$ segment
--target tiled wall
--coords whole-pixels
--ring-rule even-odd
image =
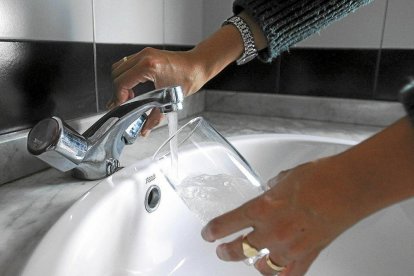
[[[0,134],[6,133],[26,128],[44,117],[55,115],[68,119],[78,118],[104,111],[106,103],[112,95],[111,64],[125,56],[136,52],[147,46],[170,49],[187,49],[217,29],[225,18],[231,15],[232,0],[4,0],[0,0]],[[408,76],[414,75],[414,2],[410,0],[376,0],[372,4],[298,45],[270,64],[263,64],[257,61],[241,67],[231,66],[208,84],[206,88],[240,91],[391,100],[396,100],[397,92]],[[152,89],[151,83],[138,87],[137,91]]]
[[[253,62],[241,67],[231,66],[208,84],[207,88],[216,89],[287,94],[384,100],[390,100],[394,101],[398,99],[398,92],[414,73],[414,0],[376,0],[368,6],[364,7],[340,21],[333,24],[326,29],[300,43],[285,53],[271,64],[262,64],[258,62]],[[211,0],[204,3],[206,13],[204,17],[210,19],[204,26],[204,36],[210,34],[228,15],[219,6],[222,1],[222,6],[231,7],[232,0]]]
[[[87,115],[96,112],[94,76],[93,39],[92,2],[80,0],[61,1],[53,0],[32,1],[16,0],[1,0],[0,6],[0,133],[6,133],[28,127],[42,118],[54,114],[67,118]]]

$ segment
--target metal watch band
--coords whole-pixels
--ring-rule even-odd
[[[239,31],[241,35],[244,45],[244,52],[240,58],[236,61],[237,65],[241,65],[246,63],[250,61],[255,58],[258,54],[258,52],[255,46],[254,39],[253,35],[248,25],[247,24],[241,17],[237,16],[232,16],[223,23],[223,27],[225,25],[231,24],[235,26]]]

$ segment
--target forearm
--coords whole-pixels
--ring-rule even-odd
[[[348,178],[349,188],[354,194],[352,197],[356,200],[360,199],[354,210],[359,217],[364,217],[378,210],[403,200],[414,196],[414,130],[408,118],[403,118],[396,123],[379,133],[349,150],[341,154],[336,157]]]
[[[197,64],[204,69],[206,82],[215,76],[231,63],[241,57],[244,51],[244,44],[239,30],[233,24],[229,24],[222,27],[209,37],[200,43],[191,51]],[[256,48],[259,50],[263,49],[267,47],[267,41],[259,25],[248,15],[244,11],[238,15],[244,19],[252,32],[255,42]]]
[[[234,61],[243,53],[244,47],[238,31],[234,26],[228,25],[222,27],[209,37],[200,43],[193,49],[189,52],[194,56],[194,63],[203,68],[204,76],[206,82],[215,76],[227,66]]]

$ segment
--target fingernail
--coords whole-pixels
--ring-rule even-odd
[[[222,260],[230,260],[229,255],[226,249],[225,248],[224,244],[219,245],[216,249],[216,253],[218,257]]]
[[[210,232],[208,227],[206,225],[202,230],[201,234],[204,240],[210,242],[214,242],[215,240],[211,238]]]
[[[203,239],[207,241],[206,236],[206,227],[203,227],[202,232],[201,230],[201,235]]]

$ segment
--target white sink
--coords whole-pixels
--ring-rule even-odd
[[[202,227],[198,220],[185,206],[162,176],[154,174],[155,170],[145,160],[125,169],[106,179],[92,189],[71,207],[47,233],[34,252],[21,275],[64,276],[149,275],[153,276],[180,275],[227,275],[259,275],[254,269],[242,263],[228,263],[220,261],[215,254],[216,244],[210,244],[202,240],[200,233]],[[342,235],[322,253],[313,265],[307,275],[318,276],[347,276],[414,275],[414,200],[410,200],[386,209],[364,220]],[[350,146],[353,142],[334,139],[294,135],[257,135],[238,137],[230,140],[265,180],[277,174],[279,171],[316,158],[340,152]],[[159,206],[152,212],[148,212],[145,206],[147,190],[153,185],[157,185],[161,192]]]

